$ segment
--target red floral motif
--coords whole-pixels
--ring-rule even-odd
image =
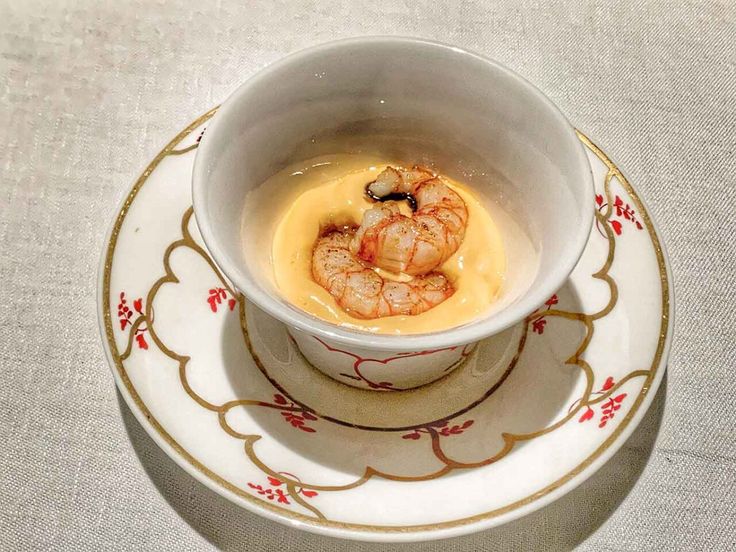
[[[622,393],[613,397],[609,397],[606,401],[601,404],[600,411],[601,417],[598,425],[599,429],[605,427],[609,420],[615,418],[615,412],[621,408],[621,404],[628,394]],[[581,423],[589,421],[595,417],[595,410],[586,404],[586,409],[578,420]],[[614,386],[615,382],[613,378],[609,376],[605,381],[601,389],[592,393],[599,395],[604,394]],[[579,399],[571,406],[570,411],[581,401]]]
[[[434,350],[428,350],[416,352],[411,352],[397,353],[395,356],[384,359],[366,358],[358,355],[352,352],[332,347],[322,340],[316,337],[313,337],[329,351],[341,353],[352,357],[355,361],[353,365],[354,374],[340,373],[341,376],[366,383],[372,389],[391,391],[398,391],[402,389],[395,388],[393,383],[389,381],[385,381],[375,382],[366,377],[361,371],[361,366],[367,362],[372,362],[385,365],[397,360],[402,359],[421,356],[425,356],[446,351],[455,351],[459,346],[448,347]],[[463,357],[469,356],[472,351],[472,347],[467,351],[463,347]]]
[[[271,501],[275,500],[280,503],[285,504],[291,504],[289,497],[293,496],[287,491],[278,488],[285,484],[282,480],[272,476],[267,476],[268,485],[264,485],[248,482],[248,486],[256,491],[256,493]],[[296,489],[296,493],[302,495],[307,498],[312,498],[318,495],[317,491],[303,489],[300,485]],[[279,472],[280,474],[288,476],[295,480],[300,481],[297,477],[287,472]]]
[[[542,335],[544,331],[547,321],[544,315],[538,318],[537,318],[532,321],[532,328],[533,332]],[[556,294],[551,297],[545,302],[546,307],[545,311],[550,309],[559,302],[557,295]]]
[[[470,419],[460,424],[450,426],[448,420],[445,420],[432,423],[427,426],[414,429],[413,431],[402,436],[403,439],[417,440],[421,438],[421,434],[424,433],[428,434],[435,433],[438,435],[446,437],[461,434],[473,424],[474,420]]]
[[[631,208],[629,204],[624,202],[620,196],[616,195],[613,202],[612,210],[619,219],[626,220],[635,225],[638,230],[642,230],[643,226],[636,218],[635,211]],[[623,227],[621,220],[610,218],[608,221],[616,235],[622,235]],[[597,194],[595,200],[599,211],[603,211],[608,205],[604,200],[604,195]],[[596,218],[596,227],[601,234],[605,237],[605,233],[601,229],[599,221]]]
[[[218,305],[221,305],[224,300],[227,299],[229,292],[225,289],[221,287],[211,288],[207,300],[213,313],[218,312]],[[235,299],[231,297],[227,302],[228,308],[233,311],[237,303]]]
[[[281,407],[281,414],[290,425],[303,431],[309,433],[315,433],[315,429],[306,425],[307,421],[315,421],[319,418],[313,414],[289,401],[282,394],[274,394],[274,400],[277,408]]]
[[[539,334],[543,334],[547,320],[543,317],[536,320],[532,322],[532,328],[534,332]]]
[[[279,503],[289,504],[288,495],[281,489],[273,489],[267,486],[265,488],[261,485],[248,482],[248,486],[255,490],[259,495],[262,495],[269,500],[273,500],[276,499]]]
[[[118,317],[121,329],[123,332],[130,324],[131,328],[134,323],[132,319],[134,311],[140,316],[144,316],[142,298],[139,298],[133,301],[133,310],[129,307],[125,296],[125,292],[120,292],[120,301],[118,305]],[[135,341],[140,349],[148,350],[148,344],[145,339],[144,333],[147,331],[147,327],[138,326],[135,331]]]
[[[602,412],[602,416],[599,425],[600,428],[604,427],[609,419],[613,419],[615,415],[615,411],[619,410],[622,402],[628,394],[623,393],[611,398],[604,402],[601,408]]]

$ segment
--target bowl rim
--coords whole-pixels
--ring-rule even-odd
[[[576,266],[588,241],[593,222],[594,181],[590,164],[583,145],[577,137],[574,127],[556,105],[539,89],[519,74],[486,56],[444,43],[420,38],[393,36],[369,36],[329,41],[294,52],[262,68],[237,87],[215,113],[197,149],[192,174],[192,192],[195,218],[202,237],[214,261],[239,291],[260,308],[285,324],[343,345],[361,348],[396,352],[411,351],[455,346],[475,342],[500,332],[525,319],[559,289]],[[229,262],[228,257],[220,247],[207,213],[207,181],[206,160],[210,154],[208,137],[219,130],[225,120],[254,85],[286,66],[337,48],[348,46],[377,44],[411,45],[452,52],[461,56],[476,60],[509,77],[533,96],[566,131],[579,168],[587,182],[583,189],[581,204],[592,206],[581,210],[582,222],[573,240],[569,243],[565,254],[542,279],[540,284],[529,290],[513,304],[483,320],[476,320],[463,325],[429,333],[413,334],[380,334],[346,328],[321,319],[285,302],[281,303],[269,295],[247,271],[242,271]]]

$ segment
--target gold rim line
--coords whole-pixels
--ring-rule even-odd
[[[211,118],[218,108],[214,108],[197,119],[176,136],[150,163],[135,183],[125,200],[117,216],[107,247],[103,277],[103,318],[108,345],[119,376],[133,402],[159,436],[189,464],[213,482],[235,495],[284,517],[300,520],[313,527],[328,527],[354,529],[359,531],[400,532],[427,531],[455,527],[498,516],[533,502],[554,491],[581,473],[610,447],[637,413],[642,402],[651,389],[651,383],[659,370],[667,339],[670,312],[668,276],[662,248],[650,217],[633,188],[623,175],[604,153],[583,134],[576,130],[579,138],[616,176],[638,209],[651,239],[660,273],[660,280],[662,292],[662,313],[658,346],[646,379],[632,406],[619,424],[599,447],[581,463],[555,482],[527,497],[498,509],[461,519],[430,524],[407,526],[375,526],[340,522],[316,520],[312,517],[274,506],[258,499],[222,478],[198,461],[167,432],[153,416],[141,399],[129,378],[120,357],[113,330],[110,312],[110,278],[114,254],[121,227],[130,207],[144,183],[163,159],[173,151],[175,146],[199,126]]]

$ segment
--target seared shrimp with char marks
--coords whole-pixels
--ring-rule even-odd
[[[366,189],[369,196],[381,201],[398,197],[408,199],[416,211],[411,217],[401,214],[397,202],[389,201],[375,206],[364,213],[362,223],[356,233],[351,246],[356,255],[364,261],[386,270],[414,275],[425,275],[437,268],[456,252],[464,237],[468,216],[467,208],[462,198],[441,179],[425,168],[415,166],[410,170],[396,169],[388,166]]]
[[[454,293],[454,289],[445,276],[439,273],[430,273],[422,276],[418,276],[407,282],[394,281],[385,279],[358,259],[350,247],[356,232],[355,228],[340,229],[333,227],[322,231],[315,244],[312,260],[312,273],[316,282],[330,293],[341,308],[356,318],[368,319],[398,315],[414,315],[423,313],[442,302]]]

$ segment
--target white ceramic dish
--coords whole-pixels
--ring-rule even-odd
[[[465,364],[443,380],[410,392],[372,393],[340,385],[310,367],[291,344],[284,326],[236,294],[208,255],[191,214],[190,178],[197,141],[213,112],[209,112],[181,133],[154,159],[126,197],[115,218],[103,256],[99,286],[100,325],[108,358],[120,392],[143,427],[171,458],[205,485],[245,508],[293,527],[337,537],[378,541],[409,541],[451,537],[492,527],[523,516],[562,496],[587,478],[620,448],[649,407],[663,375],[672,329],[671,283],[664,249],[644,204],[614,164],[581,134],[594,172],[596,195],[590,206],[597,218],[581,260],[557,296],[514,328],[481,342]]]
[[[336,379],[354,364],[350,357],[375,359],[379,363],[408,352],[395,362],[391,374],[382,375],[392,388],[410,388],[439,378],[462,359],[463,346],[506,329],[527,317],[562,285],[581,256],[594,218],[589,206],[593,200],[592,174],[583,148],[566,118],[541,92],[518,75],[491,60],[454,47],[423,40],[392,37],[367,37],[328,43],[291,55],[263,70],[239,87],[217,112],[197,153],[193,176],[194,212],[204,240],[220,270],[257,306],[288,325],[306,358]],[[377,335],[336,326],[292,306],[277,290],[270,259],[273,235],[281,213],[297,192],[284,187],[259,193],[261,200],[248,202],[248,195],[284,166],[323,154],[363,152],[408,163],[428,161],[442,173],[467,183],[497,217],[507,256],[506,280],[494,307],[471,323],[424,335]],[[511,221],[520,226],[529,248],[521,249],[519,231],[511,229]],[[341,349],[350,353],[336,359],[331,349]],[[341,379],[347,383],[365,387],[363,380]]]

